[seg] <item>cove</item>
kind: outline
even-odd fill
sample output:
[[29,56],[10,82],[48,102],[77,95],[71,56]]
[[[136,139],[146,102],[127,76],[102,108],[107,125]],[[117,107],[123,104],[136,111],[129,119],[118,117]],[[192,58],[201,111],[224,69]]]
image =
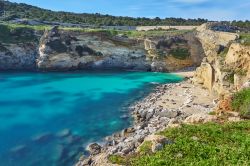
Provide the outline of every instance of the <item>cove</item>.
[[0,77],[0,164],[6,166],[31,166],[36,165],[43,166],[58,165],[69,166],[74,164],[85,151],[85,146],[89,143],[102,141],[104,137],[121,130],[131,125],[132,120],[129,115],[129,106],[151,92],[157,84],[180,82],[182,78],[175,75],[163,73],[116,71],[79,71],[76,72],[1,72]]

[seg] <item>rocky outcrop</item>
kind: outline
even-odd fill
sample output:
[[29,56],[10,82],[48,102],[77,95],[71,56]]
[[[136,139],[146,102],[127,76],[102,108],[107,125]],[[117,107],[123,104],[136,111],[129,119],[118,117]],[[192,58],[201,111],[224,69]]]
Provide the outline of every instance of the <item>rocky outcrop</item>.
[[[77,33],[60,31],[56,28],[55,28],[45,33],[41,40],[39,50],[38,68],[41,69],[76,69],[91,68],[110,68],[129,69],[140,70],[163,71],[173,71],[185,68],[186,67],[195,66],[199,65],[204,55],[201,45],[194,33],[188,33],[184,34],[158,38],[142,39],[132,39],[122,35],[114,36],[110,36],[104,33]],[[178,56],[182,56],[182,50],[186,51],[187,57],[175,57],[172,52],[174,50]]]
[[113,38],[104,33],[79,33],[59,31],[56,26],[50,31],[46,31],[41,39],[39,49],[39,57],[37,63],[39,69],[46,70],[65,70],[74,69],[97,68],[116,68],[123,69],[146,70],[150,70],[150,63],[146,61],[146,57],[144,49],[139,46],[141,45],[134,40],[125,39],[116,37]]
[[193,81],[196,83],[201,84],[215,94],[223,96],[235,90],[239,89],[238,87],[242,86],[245,81],[249,80],[249,74],[245,72],[249,72],[249,59],[250,61],[249,52],[249,46],[244,46],[240,44],[235,41],[239,36],[234,33],[222,32],[214,31],[209,29],[210,25],[205,24],[198,28],[197,29],[197,35],[202,44],[206,56],[203,60],[200,67],[196,71]]
[[166,37],[156,38],[146,39],[144,40],[145,50],[147,50],[148,55],[147,56],[150,61],[152,61],[151,66],[152,71],[175,71],[183,69],[188,67],[192,67],[199,66],[202,60],[205,55],[202,46],[200,42],[196,37],[194,32],[189,32],[180,35],[164,36]]
[[244,84],[250,80],[250,46],[243,45],[238,43],[235,43],[231,44],[230,48],[225,58],[225,64],[227,68],[231,68],[233,70],[234,82],[234,87],[236,90],[240,90],[244,85]]
[[25,69],[34,70],[36,67],[36,59],[38,55],[37,52],[37,46],[35,43],[15,44],[1,44],[0,42],[0,70],[21,70]]

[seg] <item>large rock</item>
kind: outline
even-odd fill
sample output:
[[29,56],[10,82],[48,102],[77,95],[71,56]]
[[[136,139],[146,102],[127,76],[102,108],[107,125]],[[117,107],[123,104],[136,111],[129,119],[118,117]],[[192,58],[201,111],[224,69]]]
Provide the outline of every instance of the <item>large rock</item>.
[[91,155],[96,155],[100,153],[101,153],[101,148],[102,148],[99,144],[95,143],[91,143],[93,144],[88,145],[87,150],[89,151]]
[[143,143],[138,147],[136,151],[138,151],[136,152],[140,151],[141,146],[143,146],[143,144],[147,142],[151,142],[151,151],[154,153],[158,151],[163,149],[164,145],[169,144],[173,143],[171,142],[173,141],[169,141],[166,137],[159,135],[150,135],[145,138]]
[[192,115],[188,117],[184,120],[184,123],[189,124],[203,123],[212,122],[217,120],[217,117],[213,115],[203,114],[196,114]]

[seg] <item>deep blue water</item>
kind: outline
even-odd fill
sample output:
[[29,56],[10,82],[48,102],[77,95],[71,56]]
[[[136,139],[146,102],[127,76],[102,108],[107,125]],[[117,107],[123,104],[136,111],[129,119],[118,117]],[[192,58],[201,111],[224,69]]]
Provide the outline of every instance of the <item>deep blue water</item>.
[[20,72],[4,72],[0,73],[0,87],[1,91],[0,96],[0,165],[7,166],[28,166],[32,165],[37,166],[63,165],[68,166],[76,162],[80,155],[84,153],[84,148],[88,143],[96,141],[102,141],[104,137],[123,129],[131,124],[131,119],[126,117],[129,113],[127,108],[132,103],[148,93],[156,86],[154,83],[170,83],[179,81],[183,78],[174,75],[161,73],[134,72],[114,71],[107,71],[103,72],[93,71],[89,72],[44,73]]

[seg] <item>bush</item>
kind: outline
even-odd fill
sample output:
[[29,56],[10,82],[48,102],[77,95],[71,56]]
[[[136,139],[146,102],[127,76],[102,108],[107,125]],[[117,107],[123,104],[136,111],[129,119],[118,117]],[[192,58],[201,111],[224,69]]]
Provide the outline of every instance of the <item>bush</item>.
[[250,33],[241,33],[240,35],[240,39],[243,43],[245,45],[250,45]]
[[177,59],[183,60],[187,59],[190,55],[189,50],[186,48],[175,48],[177,49],[172,49],[170,52],[171,55]]
[[234,71],[229,73],[228,73],[225,78],[226,81],[232,84],[234,83],[234,73],[235,75]]
[[232,105],[233,110],[239,112],[242,117],[246,118],[250,118],[250,88],[248,88],[234,94],[233,98]]

